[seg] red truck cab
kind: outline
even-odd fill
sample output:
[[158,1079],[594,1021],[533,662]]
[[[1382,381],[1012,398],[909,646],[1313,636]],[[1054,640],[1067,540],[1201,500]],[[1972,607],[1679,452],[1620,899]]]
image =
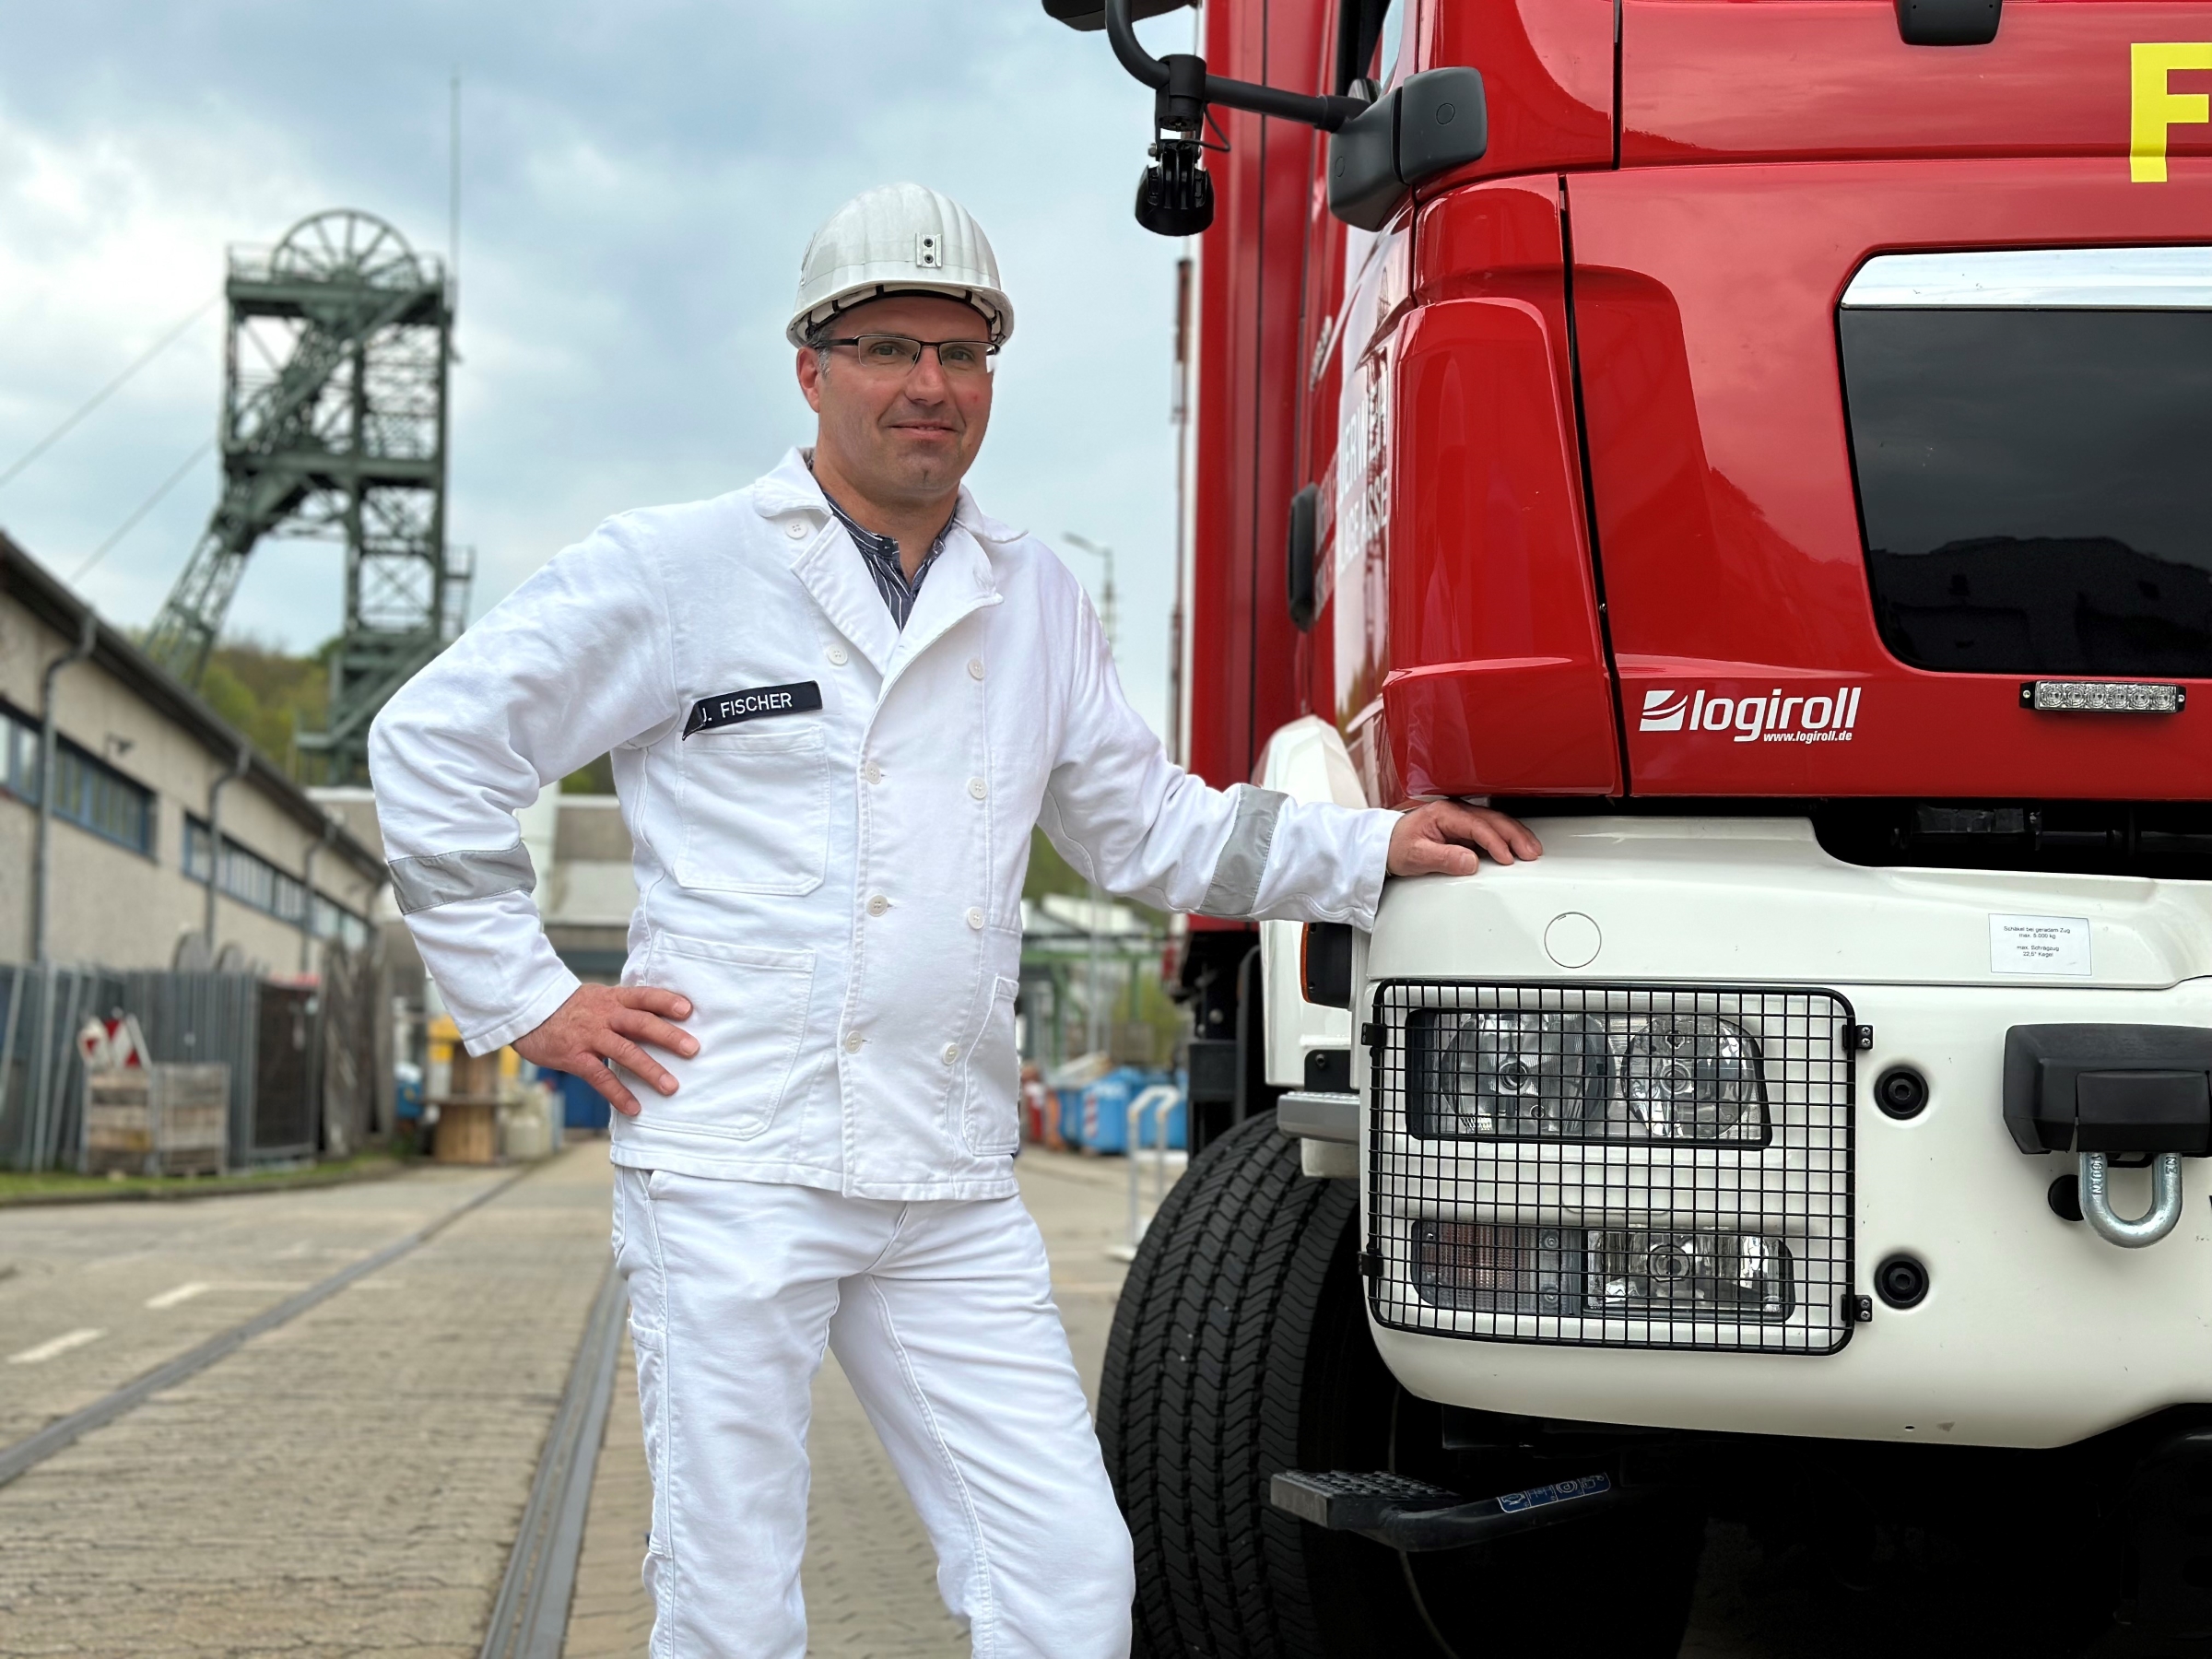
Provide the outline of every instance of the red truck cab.
[[[1342,941],[1194,923],[1194,1115],[1217,1140],[1152,1230],[1124,1303],[1100,1426],[1140,1538],[1140,1609],[1159,1652],[1251,1652],[1484,1651],[1516,1630],[1494,1593],[1516,1576],[1571,1594],[1572,1556],[1601,1538],[1642,1562],[1636,1612],[1594,1618],[1568,1646],[1670,1653],[1685,1615],[1697,1513],[1755,1511],[1778,1481],[1881,1509],[1931,1441],[1990,1453],[1976,1525],[2036,1500],[2094,1609],[2193,1653],[2212,1651],[2212,1559],[2189,1553],[2212,1432],[2212,1236],[2181,1221],[2212,1145],[2212,4],[2161,0],[1212,0],[1203,72],[1312,96],[1318,128],[1215,92],[1214,223],[1202,239],[1182,751],[1207,778],[1382,806],[1429,795],[1488,798],[1537,825],[1547,858],[1469,879],[1393,884],[1373,934]],[[1218,1647],[1177,1586],[1242,1583],[1243,1558],[1197,1542],[1246,1522],[1272,1542],[1253,1559],[1307,1596],[1270,1643]],[[1171,1362],[1146,1333],[1237,1262],[1215,1314],[1278,1364],[1205,1385],[1203,1331]],[[1275,1426],[1198,1525],[1188,1482],[1241,1411]],[[1343,182],[1388,103],[1402,187],[1378,207]],[[1434,122],[1485,136],[1441,171],[1408,162]],[[1223,1207],[1289,1253],[1236,1257]],[[1205,1076],[1232,1022],[1244,1033],[1230,1088]]]

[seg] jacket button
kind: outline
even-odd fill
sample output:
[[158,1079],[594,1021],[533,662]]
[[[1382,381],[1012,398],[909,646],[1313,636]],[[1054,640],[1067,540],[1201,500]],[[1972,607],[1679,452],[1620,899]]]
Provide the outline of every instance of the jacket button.
[[958,1045],[954,1043],[947,1043],[942,1052],[942,1058],[945,1065],[948,1066],[954,1065],[958,1062],[959,1052]]
[[849,1031],[843,1041],[843,1049],[849,1053],[858,1053],[865,1043],[865,1036],[858,1031]]
[[884,775],[881,767],[877,763],[871,760],[863,768],[863,777],[867,783],[874,785],[881,782]]
[[784,533],[788,538],[796,540],[805,538],[808,534],[808,526],[803,519],[794,518],[784,524]]
[[839,644],[832,644],[827,648],[826,654],[828,660],[833,666],[843,666],[848,662],[848,653],[845,648]]
[[971,907],[966,913],[966,919],[969,926],[972,929],[980,930],[984,924],[984,912],[979,908]]
[[967,665],[967,671],[971,677],[979,681],[984,677],[984,665],[981,658],[971,658]]
[[867,900],[866,909],[869,916],[881,917],[889,908],[889,900],[883,895],[877,894],[873,896]]
[[967,787],[971,797],[978,801],[985,800],[987,793],[987,786],[984,780],[976,776],[969,781]]

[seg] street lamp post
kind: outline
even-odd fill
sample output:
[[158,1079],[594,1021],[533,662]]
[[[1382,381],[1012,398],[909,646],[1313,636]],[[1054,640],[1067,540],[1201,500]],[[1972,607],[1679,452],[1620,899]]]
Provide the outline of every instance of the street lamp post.
[[1118,651],[1117,606],[1115,579],[1115,554],[1112,547],[1072,532],[1064,534],[1064,541],[1100,559],[1103,565],[1103,582],[1100,598],[1100,620],[1111,650]]
[[[1088,952],[1087,969],[1087,1052],[1099,1053],[1106,1044],[1106,1025],[1101,988],[1102,947],[1100,923],[1105,895],[1094,878],[1088,883]],[[1070,545],[1102,560],[1104,574],[1100,604],[1100,620],[1112,653],[1118,649],[1113,548],[1069,531],[1062,538]]]

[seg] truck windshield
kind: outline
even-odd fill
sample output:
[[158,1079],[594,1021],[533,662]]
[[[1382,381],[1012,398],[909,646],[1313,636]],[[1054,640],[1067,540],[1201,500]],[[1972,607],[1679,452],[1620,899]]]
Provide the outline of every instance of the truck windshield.
[[2164,249],[1888,257],[1863,267],[1838,313],[1842,365],[1870,585],[1878,627],[1890,652],[1914,667],[1959,672],[2212,677],[2212,250]]

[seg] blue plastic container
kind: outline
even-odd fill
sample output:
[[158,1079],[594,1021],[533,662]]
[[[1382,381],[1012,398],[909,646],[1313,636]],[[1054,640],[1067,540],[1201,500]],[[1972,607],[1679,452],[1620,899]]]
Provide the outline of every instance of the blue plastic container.
[[[1167,1111],[1167,1144],[1171,1149],[1184,1147],[1186,1132],[1186,1100],[1178,1079],[1163,1073],[1123,1066],[1079,1091],[1065,1091],[1079,1095],[1075,1135],[1067,1135],[1071,1142],[1097,1153],[1121,1155],[1129,1152],[1129,1104],[1149,1087],[1162,1083],[1178,1088],[1178,1097]],[[1157,1107],[1147,1109],[1138,1129],[1142,1148],[1148,1150],[1158,1144]],[[1069,1135],[1064,1112],[1064,1135]]]
[[572,1075],[547,1069],[540,1075],[557,1087],[562,1098],[563,1125],[567,1130],[604,1131],[608,1125],[611,1109],[604,1098],[584,1080]]
[[1053,1101],[1060,1135],[1065,1144],[1070,1147],[1080,1147],[1082,1144],[1082,1100],[1084,1090],[1078,1088],[1061,1088],[1049,1090]]

